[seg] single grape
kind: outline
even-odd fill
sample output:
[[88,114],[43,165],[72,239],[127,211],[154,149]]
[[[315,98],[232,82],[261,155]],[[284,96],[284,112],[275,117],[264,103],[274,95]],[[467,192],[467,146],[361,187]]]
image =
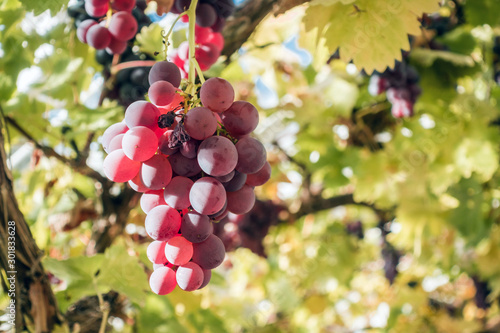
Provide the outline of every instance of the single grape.
[[213,135],[217,128],[217,121],[215,117],[211,111],[207,108],[203,107],[195,107],[189,111],[186,115],[184,119],[184,125],[187,132],[192,138],[199,140],[203,140]]
[[165,295],[170,293],[174,290],[177,283],[176,280],[176,273],[171,268],[165,267],[160,267],[153,271],[150,277],[149,283],[152,291],[159,295]]
[[254,138],[248,137],[244,137],[237,142],[235,146],[238,153],[238,162],[235,168],[237,171],[248,174],[257,172],[263,167],[266,161],[266,151],[262,143]]
[[266,161],[264,165],[260,170],[255,173],[247,175],[246,183],[250,186],[260,186],[264,184],[270,179],[271,175],[271,168],[270,163]]
[[[127,131],[124,136],[122,142],[123,150],[126,155],[131,159],[135,161],[145,161],[151,158],[156,153],[158,145],[158,140],[155,133],[150,129],[146,127],[142,126],[136,126]],[[147,187],[148,185],[146,182],[145,184]]]
[[163,195],[163,190],[150,190],[142,194],[140,201],[140,205],[142,210],[147,214],[154,208],[161,205],[166,205]]
[[106,46],[106,51],[110,54],[120,54],[124,53],[127,47],[127,42],[123,41],[121,41],[112,36],[111,40],[107,47]]
[[216,21],[217,17],[217,13],[215,9],[211,4],[205,3],[199,3],[196,9],[196,24],[202,27],[209,27],[213,25]]
[[199,145],[200,145],[200,141],[194,139],[190,139],[190,140],[183,143],[182,144],[182,145],[179,149],[180,153],[184,156],[191,159],[197,157],[197,153]]
[[221,117],[224,125],[230,134],[234,136],[241,136],[246,135],[252,132],[257,126],[259,121],[259,117],[257,109],[250,103],[245,101],[236,101],[224,112],[223,112]]
[[87,1],[85,3],[85,9],[88,14],[89,15],[96,18],[104,16],[107,12],[109,8],[108,4],[107,2],[102,5],[98,6],[93,5],[91,2]]
[[181,79],[180,69],[173,63],[166,61],[162,61],[156,63],[151,69],[149,75],[149,81],[150,85],[158,81],[167,81],[171,83],[175,87],[179,87]]
[[153,263],[158,264],[163,264],[168,261],[167,260],[165,256],[165,248],[166,242],[154,241],[148,245],[147,250],[147,256],[149,260]]
[[143,163],[141,169],[142,180],[145,185],[149,188],[153,190],[157,190],[162,189],[169,184],[172,178],[172,171],[170,163],[166,155],[161,154],[157,154],[152,157]]
[[220,55],[220,50],[218,46],[214,44],[210,43],[206,43],[199,46],[195,51],[195,57],[200,65],[200,69],[204,71],[209,69],[218,59]]
[[221,51],[223,50],[224,46],[224,38],[222,34],[218,32],[213,32],[206,41],[207,45],[209,43],[214,45]]
[[146,217],[145,224],[146,231],[150,237],[156,240],[163,241],[167,241],[176,235],[180,229],[181,222],[181,218],[179,213],[174,209],[166,205],[160,205],[155,207],[150,210]]
[[98,24],[92,26],[87,30],[86,39],[87,43],[92,47],[98,50],[100,49],[104,49],[108,46],[111,41],[111,36],[108,30],[104,27]]
[[229,173],[225,175],[221,176],[214,177],[218,180],[224,185],[224,183],[228,182],[233,178],[235,174],[235,170],[234,170]]
[[222,112],[227,110],[231,106],[234,101],[235,94],[232,85],[227,81],[223,79],[214,77],[207,80],[202,86],[200,90],[200,98],[203,105],[208,108],[212,111],[217,112]]
[[129,186],[135,191],[141,193],[143,193],[149,191],[150,189],[143,184],[141,175],[140,171],[135,177],[128,182]]
[[168,147],[168,145],[170,138],[173,133],[173,130],[166,130],[159,139],[159,150],[160,150],[162,154],[170,156],[173,155],[178,152],[179,148],[175,148],[173,149]]
[[193,291],[199,289],[202,284],[204,280],[204,275],[203,271],[200,266],[193,262],[189,262],[179,267],[176,272],[176,278],[177,284],[182,290],[189,291]]
[[209,215],[218,212],[224,206],[226,199],[226,192],[221,183],[214,178],[210,177],[203,177],[196,181],[192,186],[189,197],[191,204],[194,210],[201,214]]
[[127,41],[133,38],[137,32],[138,26],[137,22],[131,13],[125,11],[121,11],[112,15],[108,27],[110,34],[114,36],[118,40],[123,41]]
[[167,105],[172,102],[176,94],[176,90],[174,86],[170,82],[164,81],[155,81],[150,87],[148,91],[148,96],[152,103],[158,106],[163,106]]
[[249,212],[253,208],[255,201],[255,196],[254,191],[252,187],[245,184],[240,190],[233,192],[227,192],[227,199],[228,205],[227,207],[229,211],[235,214],[244,214]]
[[189,193],[191,188],[193,184],[192,180],[186,177],[176,176],[170,182],[165,188],[164,193],[164,198],[166,203],[170,206],[178,210],[186,209],[191,205],[189,199]]
[[119,183],[123,182],[127,182],[132,179],[136,176],[140,169],[141,163],[137,161],[132,160],[127,157],[122,149],[117,149],[112,152],[104,159],[103,166],[103,170],[107,178],[115,182]]
[[125,122],[129,128],[136,126],[144,126],[154,130],[159,126],[157,124],[160,113],[158,109],[154,104],[144,101],[137,101],[131,104],[130,104],[125,113]]
[[227,138],[220,136],[213,136],[204,140],[200,145],[197,158],[201,169],[206,173],[212,176],[221,176],[226,175],[232,171],[233,171],[238,161],[238,153],[234,144]]
[[193,253],[193,244],[180,235],[170,238],[167,242],[165,248],[165,255],[168,261],[173,264],[179,266],[184,265],[190,261],[192,257]]
[[188,240],[193,243],[198,243],[203,241],[207,239],[213,232],[213,226],[209,219],[208,215],[203,215],[193,211],[186,213],[182,218],[181,227],[181,232],[184,237]]
[[225,255],[225,248],[223,242],[215,235],[211,234],[206,240],[200,243],[193,243],[193,254],[192,261],[198,264],[201,268],[206,269],[213,269],[219,266],[223,262]]

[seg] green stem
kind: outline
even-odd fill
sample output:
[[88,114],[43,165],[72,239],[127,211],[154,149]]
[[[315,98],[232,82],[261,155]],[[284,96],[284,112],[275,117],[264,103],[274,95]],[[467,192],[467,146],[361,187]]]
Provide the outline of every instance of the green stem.
[[195,86],[195,73],[196,75],[195,69],[196,65],[195,52],[195,31],[196,13],[196,9],[198,0],[192,0],[188,10],[187,9],[189,20],[189,32],[188,36],[189,46],[189,62],[188,85],[188,90],[190,95],[194,95],[195,91],[196,91]]
[[205,79],[201,69],[199,65],[199,64],[196,59],[194,59],[194,63],[196,67],[196,72],[198,73],[200,80],[201,83],[203,84],[205,81]]

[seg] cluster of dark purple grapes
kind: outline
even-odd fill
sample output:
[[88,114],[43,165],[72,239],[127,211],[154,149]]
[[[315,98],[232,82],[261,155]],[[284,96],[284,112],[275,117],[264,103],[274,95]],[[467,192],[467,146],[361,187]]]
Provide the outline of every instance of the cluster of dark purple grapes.
[[148,234],[154,241],[148,247],[148,257],[153,263],[155,269],[150,278],[151,290],[160,295],[171,293],[177,284],[182,290],[191,291],[204,287],[209,281],[212,269],[220,265],[225,257],[224,243],[213,233],[212,221],[219,221],[229,213],[244,214],[251,210],[255,202],[254,187],[262,185],[270,178],[271,168],[266,159],[266,151],[261,142],[249,136],[259,122],[258,110],[247,101],[234,101],[235,93],[230,83],[220,78],[211,78],[202,85],[199,94],[202,106],[191,105],[191,100],[178,88],[181,81],[180,69],[173,63],[165,61],[154,64],[150,71],[148,96],[150,101],[136,101],[127,108],[124,121],[110,126],[103,135],[102,144],[108,155],[104,161],[103,169],[107,177],[114,182],[127,182],[135,191],[143,193],[140,203],[146,215],[145,227]]
[[[136,0],[114,0],[110,2],[109,0],[87,0],[78,2],[78,3],[68,8],[68,14],[75,19],[75,24],[77,27],[77,36],[80,41],[89,45],[98,50],[105,50],[110,54],[120,54],[124,53],[128,46],[128,42],[135,38],[137,31],[145,25],[149,25],[150,21],[144,14],[145,1],[138,1],[136,9]],[[109,20],[105,18],[111,8],[110,14],[112,14]]]
[[[202,0],[197,3],[196,12],[196,24],[201,27],[210,27],[215,32],[221,32],[224,26],[226,20],[233,12],[235,7],[232,0]],[[180,14],[188,9],[191,3],[191,0],[175,0],[173,5],[170,11],[175,14]],[[188,18],[187,15],[182,18],[183,22],[187,22]]]
[[388,68],[384,73],[375,73],[371,76],[368,88],[369,93],[373,96],[386,92],[387,98],[392,105],[391,111],[393,116],[396,118],[411,117],[414,111],[414,105],[422,90],[418,84],[419,80],[418,72],[411,66],[404,62],[397,62],[393,70]]

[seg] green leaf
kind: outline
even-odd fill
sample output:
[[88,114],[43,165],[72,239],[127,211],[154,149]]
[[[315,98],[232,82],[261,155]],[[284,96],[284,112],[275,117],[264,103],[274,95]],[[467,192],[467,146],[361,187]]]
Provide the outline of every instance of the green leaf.
[[496,0],[475,0],[471,1],[466,1],[465,6],[465,15],[468,23],[475,25],[479,25],[488,24],[493,26],[500,23],[500,2]]
[[332,54],[339,47],[342,61],[348,62],[352,60],[358,67],[363,68],[369,74],[375,70],[382,72],[387,66],[392,67],[395,60],[401,60],[401,50],[409,50],[408,34],[415,35],[420,35],[420,25],[418,18],[424,13],[439,10],[438,1],[432,0],[408,0],[393,2],[366,0],[357,0],[355,5],[336,2],[329,5],[310,5],[303,19],[307,30],[318,29],[326,39],[326,44]]
[[42,13],[47,10],[50,10],[51,14],[55,14],[61,10],[61,8],[67,4],[67,0],[48,0],[44,1],[34,0],[19,0],[23,5],[27,11],[33,11],[36,16]]

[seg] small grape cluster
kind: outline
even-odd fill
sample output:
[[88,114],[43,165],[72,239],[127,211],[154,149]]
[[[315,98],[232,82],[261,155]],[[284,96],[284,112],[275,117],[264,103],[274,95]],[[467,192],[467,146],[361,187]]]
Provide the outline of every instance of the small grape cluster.
[[219,221],[229,213],[244,214],[251,210],[255,202],[254,187],[262,185],[270,178],[271,171],[263,144],[249,136],[259,122],[258,110],[251,104],[245,101],[234,101],[235,93],[230,83],[220,78],[212,78],[204,82],[199,92],[199,102],[178,88],[181,81],[180,69],[173,63],[164,61],[157,63],[152,67],[148,77],[150,85],[148,93],[150,102],[137,100],[126,109],[124,122],[113,124],[105,132],[102,139],[103,147],[108,154],[104,161],[103,170],[109,179],[116,182],[127,182],[135,191],[143,193],[140,201],[141,207],[147,215],[145,222],[146,233],[154,240],[148,247],[147,253],[154,266],[150,279],[151,289],[156,293],[162,295],[172,292],[176,285],[188,292],[204,287],[211,279],[211,271],[223,262],[225,254],[224,244],[213,232],[212,221]]
[[[215,32],[221,32],[227,18],[233,13],[235,7],[232,0],[202,0],[197,3],[196,12],[196,24],[201,27],[210,27]],[[175,0],[173,5],[170,11],[175,14],[180,14],[187,10],[191,4],[191,0]],[[187,15],[182,18],[184,22],[187,22],[188,18]]]
[[419,80],[418,72],[411,66],[403,62],[398,62],[394,68],[395,69],[388,69],[383,73],[374,73],[371,77],[369,82],[368,91],[373,97],[386,91],[387,95],[387,98],[392,105],[391,111],[393,116],[396,118],[413,117],[414,105],[418,97],[421,93],[421,89],[418,84]]
[[[86,0],[68,8],[68,14],[76,19],[77,29],[77,37],[83,43],[85,43],[98,50],[105,50],[110,54],[122,54],[127,49],[128,41],[134,39],[140,24],[132,12],[136,6],[136,0]],[[103,19],[108,13],[111,7],[112,13],[110,19]]]
[[[224,39],[221,33],[215,32],[210,28],[204,28],[196,25],[195,30],[195,38],[196,48],[194,54],[202,72],[208,70],[218,59],[224,46]],[[184,41],[172,55],[172,61],[180,68],[182,77],[187,78],[189,70],[189,41]]]

